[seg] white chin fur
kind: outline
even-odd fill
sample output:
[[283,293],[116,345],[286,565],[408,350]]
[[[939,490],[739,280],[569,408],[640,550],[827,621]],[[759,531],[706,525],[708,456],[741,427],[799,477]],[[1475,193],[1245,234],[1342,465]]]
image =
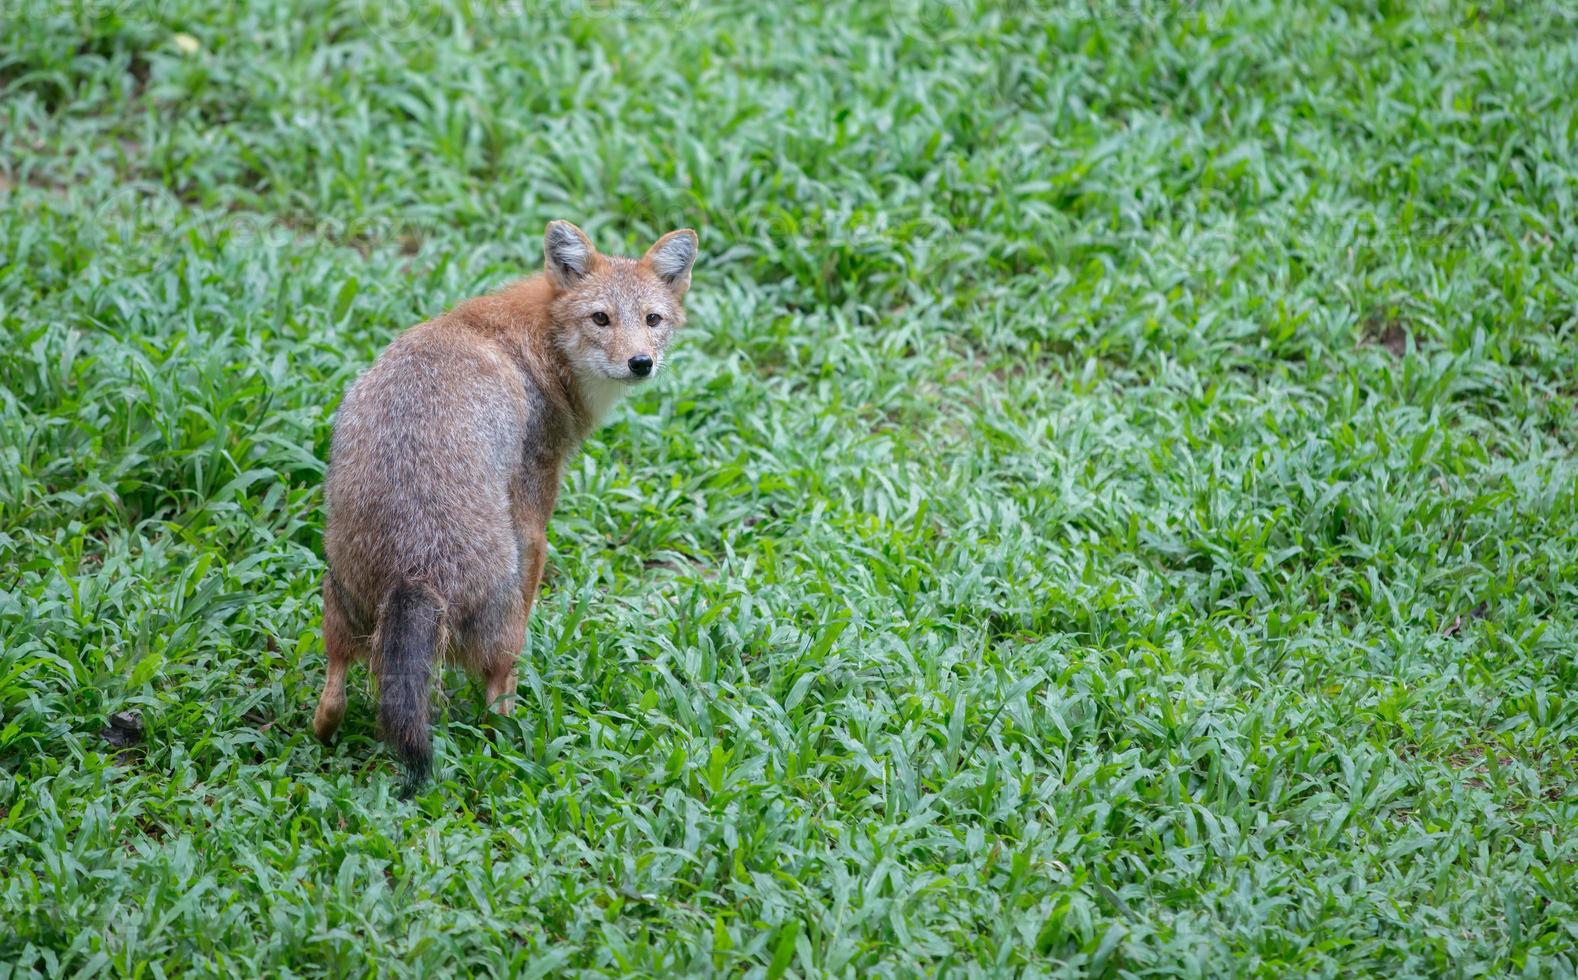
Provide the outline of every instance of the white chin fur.
[[596,372],[579,373],[578,381],[582,400],[587,409],[590,423],[593,427],[600,425],[607,414],[627,389],[628,384],[625,380],[613,379]]

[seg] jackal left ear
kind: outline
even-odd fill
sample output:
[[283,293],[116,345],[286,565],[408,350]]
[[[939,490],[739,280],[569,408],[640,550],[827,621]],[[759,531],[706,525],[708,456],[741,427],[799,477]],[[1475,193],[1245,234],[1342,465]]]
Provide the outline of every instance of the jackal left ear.
[[689,287],[692,267],[698,252],[698,237],[692,229],[682,229],[665,234],[647,251],[642,260],[668,287],[677,296],[683,296]]
[[548,274],[559,288],[567,288],[586,275],[591,267],[595,249],[587,236],[575,224],[562,220],[554,220],[547,225],[544,239],[545,267]]

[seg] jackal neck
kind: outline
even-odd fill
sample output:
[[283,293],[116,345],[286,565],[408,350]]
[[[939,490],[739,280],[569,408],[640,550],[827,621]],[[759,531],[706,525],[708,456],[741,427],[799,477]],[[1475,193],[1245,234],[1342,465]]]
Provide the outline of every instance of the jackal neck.
[[568,455],[593,430],[622,395],[626,386],[615,380],[580,376],[555,342],[550,306],[554,293],[551,285],[541,275],[513,284],[497,294],[474,301],[474,313],[520,368],[525,385],[536,394],[536,409],[542,413],[542,434],[558,456]]

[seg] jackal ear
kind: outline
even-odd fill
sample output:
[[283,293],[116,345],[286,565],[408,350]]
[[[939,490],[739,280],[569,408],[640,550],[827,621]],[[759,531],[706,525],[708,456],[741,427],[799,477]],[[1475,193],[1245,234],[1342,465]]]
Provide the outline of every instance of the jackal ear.
[[546,226],[544,241],[545,270],[550,279],[561,288],[570,286],[587,274],[591,267],[596,251],[588,237],[575,224],[562,220],[553,220]]
[[698,237],[692,229],[682,229],[665,234],[647,251],[642,260],[668,287],[677,296],[683,296],[689,286],[692,267],[698,252]]

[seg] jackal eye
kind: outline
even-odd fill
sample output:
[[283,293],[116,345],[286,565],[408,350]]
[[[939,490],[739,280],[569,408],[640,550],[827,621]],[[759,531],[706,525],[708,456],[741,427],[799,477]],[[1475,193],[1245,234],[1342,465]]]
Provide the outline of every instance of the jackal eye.
[[661,315],[656,313],[649,313],[646,317],[646,324],[650,327],[656,327],[663,319]]
[[597,311],[592,314],[591,318],[596,325],[603,326],[607,326],[611,322],[609,317],[604,311]]

